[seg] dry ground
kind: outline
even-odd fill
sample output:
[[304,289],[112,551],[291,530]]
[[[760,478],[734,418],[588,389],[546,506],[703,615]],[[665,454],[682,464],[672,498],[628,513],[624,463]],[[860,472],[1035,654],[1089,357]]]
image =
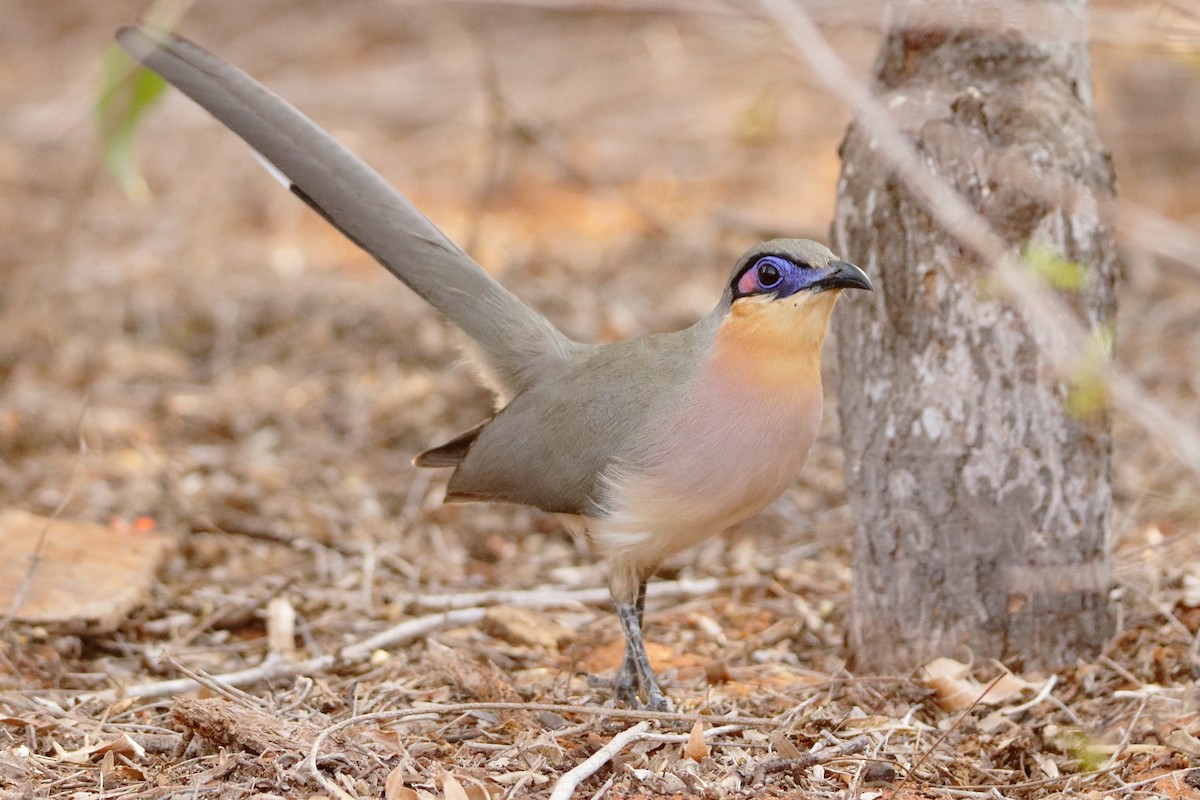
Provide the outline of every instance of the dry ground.
[[[395,797],[547,797],[557,779],[638,718],[608,709],[585,675],[613,669],[620,655],[619,629],[603,601],[551,598],[547,591],[602,588],[596,561],[549,517],[517,507],[440,505],[444,475],[413,470],[411,455],[480,420],[489,409],[432,312],[267,179],[232,136],[176,95],[152,115],[139,146],[154,201],[138,206],[123,197],[100,167],[89,116],[99,55],[116,26],[136,18],[141,2],[4,0],[0,30],[0,507],[117,525],[146,516],[179,542],[146,603],[114,630],[59,630],[9,623],[0,635],[0,790],[16,797],[383,796]],[[790,230],[825,238],[846,111],[809,84],[778,37],[758,22],[704,14],[547,11],[541,3],[306,2],[209,0],[191,10],[181,28],[298,103],[386,174],[512,288],[578,339],[606,340],[684,325],[713,303],[733,257],[765,231]],[[763,517],[672,562],[663,573],[671,594],[650,605],[652,656],[682,713],[740,717],[741,725],[687,745],[690,725],[663,718],[581,788],[578,796],[838,796],[1198,796],[1199,781],[1200,502],[1193,482],[1128,420],[1117,420],[1119,633],[1103,659],[1049,676],[1029,675],[965,713],[918,676],[849,675],[839,633],[849,602],[849,529],[832,413],[803,480]],[[1196,228],[1200,203],[1200,74],[1167,38],[1137,34],[1135,6],[1113,6],[1095,51],[1102,134],[1114,151],[1123,197]],[[1158,398],[1200,421],[1200,290],[1194,270],[1141,252],[1125,237],[1119,355]],[[244,686],[121,698],[125,688],[258,667],[268,655],[268,608],[298,620],[270,675]],[[512,592],[488,615],[376,648],[372,635],[491,590]],[[836,27],[833,40],[865,70],[875,49],[871,24]],[[980,663],[970,677],[940,683],[974,697],[1000,670]],[[825,763],[782,766],[772,760],[821,745]],[[432,702],[439,711],[399,719]]]

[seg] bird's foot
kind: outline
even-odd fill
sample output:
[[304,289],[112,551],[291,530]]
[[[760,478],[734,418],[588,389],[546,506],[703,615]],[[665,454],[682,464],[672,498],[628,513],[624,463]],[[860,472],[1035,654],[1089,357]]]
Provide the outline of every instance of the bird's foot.
[[589,687],[611,689],[618,704],[633,708],[641,708],[642,705],[638,697],[639,686],[636,673],[627,660],[613,677],[607,678],[591,674],[587,675],[587,683]]
[[648,669],[644,670],[636,670],[636,663],[629,663],[630,680],[641,688],[641,694],[646,698],[644,707],[639,701],[638,707],[653,711],[671,712],[675,709],[660,687],[653,672]]
[[633,709],[671,712],[673,708],[672,704],[661,689],[652,673],[640,677],[635,667],[630,662],[625,662],[613,678],[604,678],[593,675],[587,675],[588,687],[611,689],[617,704]]
[[660,712],[674,712],[674,707],[670,700],[662,691],[658,686],[653,680],[651,686],[645,691],[646,698],[645,709]]

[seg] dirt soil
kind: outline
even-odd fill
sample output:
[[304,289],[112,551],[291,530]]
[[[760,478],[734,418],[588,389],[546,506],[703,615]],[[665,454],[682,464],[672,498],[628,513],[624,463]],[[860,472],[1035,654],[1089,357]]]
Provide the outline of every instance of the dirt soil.
[[[800,482],[765,514],[665,565],[647,615],[652,658],[679,713],[654,715],[618,710],[588,676],[612,674],[622,643],[595,556],[550,516],[516,506],[443,506],[444,473],[413,469],[410,458],[486,417],[491,401],[459,364],[455,341],[430,309],[265,176],[238,140],[177,94],[149,117],[137,145],[152,200],[133,203],[103,170],[91,118],[100,56],[115,30],[143,10],[134,0],[4,0],[0,53],[0,507],[129,531],[154,527],[176,543],[144,602],[114,628],[0,624],[0,794],[6,797],[94,798],[243,797],[542,798],[596,751],[630,728],[626,747],[579,786],[576,797],[1200,797],[1200,498],[1194,481],[1130,419],[1117,419],[1116,637],[1102,658],[1048,675],[1007,675],[997,664],[936,665],[933,674],[865,675],[847,672],[841,632],[850,604],[850,529],[833,411]],[[732,260],[754,240],[783,231],[827,239],[846,109],[816,89],[779,34],[755,19],[616,3],[456,3],[208,0],[191,7],[180,28],[294,101],[380,170],[512,289],[579,340],[606,341],[684,326],[715,303]],[[1099,121],[1129,207],[1151,209],[1200,234],[1200,91],[1195,24],[1176,37],[1136,3],[1099,7],[1095,53]],[[1200,420],[1200,298],[1194,249],[1181,262],[1149,254],[1123,225],[1119,358],[1156,398],[1189,420]],[[866,72],[878,32],[866,11],[829,28],[834,43]]]

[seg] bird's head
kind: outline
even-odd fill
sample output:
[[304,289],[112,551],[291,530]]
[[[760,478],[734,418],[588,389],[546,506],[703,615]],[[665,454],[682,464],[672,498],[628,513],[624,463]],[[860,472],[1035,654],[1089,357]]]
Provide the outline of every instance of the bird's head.
[[805,239],[776,239],[761,243],[750,249],[738,262],[731,275],[729,291],[732,305],[747,301],[764,304],[781,302],[786,306],[800,307],[820,295],[831,291],[833,298],[843,289],[854,288],[872,290],[872,285],[866,274],[857,266],[837,259],[829,249],[817,242]]
[[775,239],[757,245],[744,254],[734,268],[723,300],[724,312],[717,335],[718,348],[728,357],[749,363],[788,362],[799,356],[808,356],[805,361],[818,359],[835,301],[844,289],[873,289],[870,280],[859,267],[838,259],[828,248],[814,241],[802,239]]

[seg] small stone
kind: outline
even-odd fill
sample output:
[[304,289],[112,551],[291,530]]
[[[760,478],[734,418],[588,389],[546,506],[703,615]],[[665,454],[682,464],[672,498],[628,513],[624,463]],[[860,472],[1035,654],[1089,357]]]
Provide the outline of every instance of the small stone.
[[896,779],[897,775],[895,769],[891,764],[879,762],[872,762],[865,766],[862,773],[862,781],[865,786],[884,786],[892,784]]

